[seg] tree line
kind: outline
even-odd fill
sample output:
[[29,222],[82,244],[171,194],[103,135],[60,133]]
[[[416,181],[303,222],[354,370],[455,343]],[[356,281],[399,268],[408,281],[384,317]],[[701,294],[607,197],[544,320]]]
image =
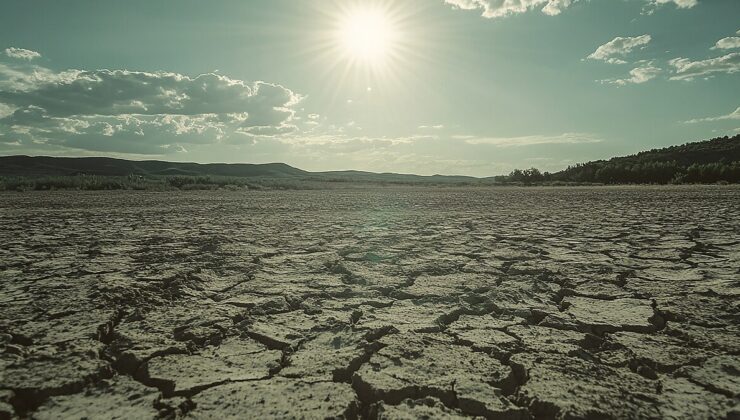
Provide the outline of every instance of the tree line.
[[731,137],[727,136],[705,141],[642,152],[635,155],[573,165],[562,171],[554,173],[542,172],[536,168],[514,170],[508,176],[496,177],[497,182],[530,184],[559,182],[573,183],[627,184],[740,183],[740,136]]

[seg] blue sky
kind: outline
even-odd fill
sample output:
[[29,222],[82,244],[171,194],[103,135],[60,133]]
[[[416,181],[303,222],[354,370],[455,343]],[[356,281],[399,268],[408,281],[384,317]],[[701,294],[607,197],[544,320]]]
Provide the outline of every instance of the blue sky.
[[530,166],[553,171],[574,163],[740,132],[740,3],[736,0],[553,0],[263,1],[49,1],[5,0],[0,7],[0,154],[80,156],[101,155],[139,159],[209,162],[283,162],[308,170],[362,170],[427,174],[495,175]]

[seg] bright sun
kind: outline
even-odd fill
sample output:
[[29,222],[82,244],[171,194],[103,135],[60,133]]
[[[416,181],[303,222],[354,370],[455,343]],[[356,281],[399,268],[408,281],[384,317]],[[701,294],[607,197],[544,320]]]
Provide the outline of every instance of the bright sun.
[[378,64],[386,59],[396,46],[398,39],[398,34],[391,21],[382,10],[358,9],[348,13],[342,21],[337,35],[346,55],[354,61],[363,61],[369,64]]
[[391,92],[398,85],[403,85],[402,79],[408,76],[411,67],[415,65],[420,51],[428,50],[418,29],[419,22],[415,20],[419,10],[405,6],[409,2],[402,2],[394,0],[326,0],[334,7],[325,7],[327,2],[313,2],[321,19],[316,20],[316,37],[309,43],[313,46],[305,52],[319,62],[328,63],[326,76],[331,78],[330,84],[339,87],[351,86],[369,97],[378,98],[385,92]]

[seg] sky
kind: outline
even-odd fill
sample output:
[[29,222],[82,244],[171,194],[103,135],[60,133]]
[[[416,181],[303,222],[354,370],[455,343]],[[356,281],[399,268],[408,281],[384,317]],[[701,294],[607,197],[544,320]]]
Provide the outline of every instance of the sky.
[[554,172],[571,164],[740,133],[740,0],[321,0],[311,1],[285,0],[3,0],[0,6],[0,155],[94,156],[196,162],[258,163],[283,162],[309,171],[352,170],[401,173],[491,176],[531,167]]

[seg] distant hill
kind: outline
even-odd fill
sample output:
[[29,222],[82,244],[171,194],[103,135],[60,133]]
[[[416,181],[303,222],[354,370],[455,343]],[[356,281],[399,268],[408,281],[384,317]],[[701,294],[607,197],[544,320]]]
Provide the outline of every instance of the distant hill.
[[0,176],[38,177],[43,176],[74,176],[78,175],[121,176],[138,175],[148,177],[173,177],[177,176],[192,177],[214,176],[219,177],[288,179],[327,182],[378,182],[401,183],[450,183],[481,182],[479,178],[460,176],[424,176],[408,174],[381,173],[350,171],[309,172],[281,163],[259,164],[206,164],[157,161],[136,161],[99,157],[79,158],[49,157],[9,156],[0,158]]
[[310,173],[282,163],[258,164],[210,164],[182,163],[159,161],[134,161],[100,157],[78,158],[14,156],[0,157],[0,176],[63,176],[78,175],[123,176],[133,175],[152,176],[204,176],[259,177],[279,178],[301,176],[305,176]]
[[[281,163],[259,164],[207,164],[154,161],[135,161],[100,157],[78,158],[16,156],[0,157],[0,177],[20,177],[32,179],[20,183],[41,189],[50,181],[39,181],[38,177],[75,177],[79,175],[92,175],[106,177],[128,177],[132,175],[156,179],[178,188],[188,184],[203,187],[214,185],[247,184],[256,179],[265,180],[283,180],[278,185],[291,186],[293,182],[344,183],[446,184],[475,185],[501,183],[541,184],[554,182],[619,184],[634,183],[689,183],[740,182],[740,135],[736,135],[646,151],[633,155],[578,164],[556,173],[543,173],[536,169],[516,170],[507,176],[483,178],[435,175],[431,176],[353,171],[309,172]],[[122,183],[108,180],[102,186],[114,188],[128,188],[131,181]],[[78,181],[70,184],[76,187],[92,181]],[[63,183],[56,188],[65,188]],[[6,180],[5,189],[10,185]]]
[[628,156],[586,163],[570,167],[563,171],[553,174],[555,180],[580,182],[621,183],[651,183],[716,182],[720,181],[733,182],[740,182],[740,134],[732,137],[723,137],[659,149],[655,149]]
[[378,173],[359,171],[331,171],[327,172],[315,172],[310,174],[316,179],[324,181],[345,182],[382,182],[405,183],[472,183],[491,182],[491,178],[479,178],[467,176],[460,176],[438,175],[427,176],[408,174],[386,173]]
[[616,157],[606,161],[600,161],[590,162],[593,164],[602,163],[635,164],[649,162],[669,162],[674,161],[682,166],[688,166],[694,164],[705,164],[723,161],[730,162],[740,160],[740,134],[732,137],[720,137],[709,140],[689,143],[641,152],[636,154],[622,157]]
[[516,170],[507,176],[495,178],[499,182],[540,183],[553,182],[623,184],[637,183],[644,184],[740,182],[740,135],[731,136],[646,151],[627,156],[578,164],[556,173],[543,173],[536,169]]

